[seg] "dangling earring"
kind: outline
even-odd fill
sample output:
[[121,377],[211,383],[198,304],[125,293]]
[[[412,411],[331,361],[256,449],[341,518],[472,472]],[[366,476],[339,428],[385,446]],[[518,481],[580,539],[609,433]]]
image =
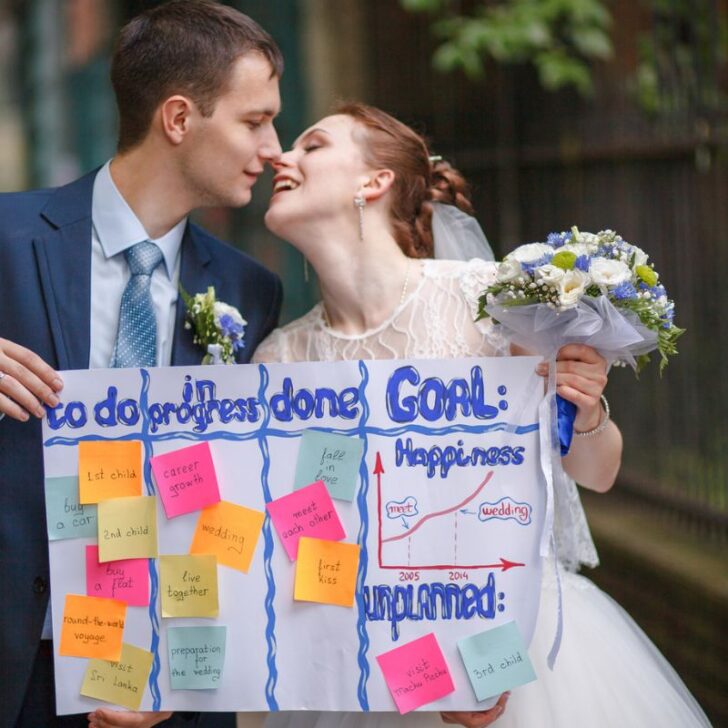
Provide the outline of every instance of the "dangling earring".
[[308,284],[309,282],[309,269],[307,257],[303,256],[304,283]]
[[366,205],[366,201],[361,192],[361,191],[355,195],[354,200],[354,205],[358,208],[359,218],[359,238],[362,242],[364,239],[364,209]]

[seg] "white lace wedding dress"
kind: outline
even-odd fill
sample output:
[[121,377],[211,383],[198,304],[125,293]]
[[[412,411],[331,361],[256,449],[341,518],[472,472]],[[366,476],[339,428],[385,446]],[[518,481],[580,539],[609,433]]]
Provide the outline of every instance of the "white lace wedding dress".
[[[529,652],[539,680],[513,690],[505,714],[494,724],[501,728],[683,728],[710,724],[676,673],[626,612],[588,579],[564,568],[560,572],[563,598],[564,636],[554,671],[545,664],[557,624],[557,588],[552,564],[545,564],[538,621]],[[423,260],[418,284],[405,301],[377,328],[357,336],[341,334],[327,327],[321,303],[303,317],[272,333],[256,351],[254,361],[279,362],[397,358],[438,358],[503,355],[508,347],[487,321],[474,322],[478,293],[494,279],[494,264],[476,260],[465,262]],[[443,726],[438,713],[413,713],[403,716],[393,713],[280,713],[267,715],[265,728],[366,728]],[[572,528],[576,533],[557,533],[557,541],[568,543],[584,555],[592,548],[586,525]],[[254,725],[255,718],[241,716],[241,725]]]

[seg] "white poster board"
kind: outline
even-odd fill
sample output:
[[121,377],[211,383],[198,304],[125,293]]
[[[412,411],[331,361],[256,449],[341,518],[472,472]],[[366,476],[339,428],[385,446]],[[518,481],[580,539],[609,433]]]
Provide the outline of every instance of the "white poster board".
[[[538,406],[543,396],[543,379],[535,374],[536,357],[482,359],[313,363],[65,372],[61,404],[44,421],[45,478],[78,475],[78,441],[129,438],[143,441],[145,494],[156,494],[148,458],[199,442],[210,443],[222,499],[264,512],[267,502],[292,492],[302,432],[314,429],[362,439],[363,453],[352,501],[334,500],[348,542],[361,545],[355,601],[351,608],[293,600],[294,570],[267,516],[248,574],[218,565],[220,610],[218,618],[161,618],[158,561],[150,558],[151,601],[149,607],[128,607],[123,641],[151,651],[155,659],[141,705],[143,710],[396,710],[375,657],[425,634],[434,632],[450,669],[456,691],[424,710],[479,710],[486,704],[477,702],[457,651],[456,640],[514,620],[528,646],[537,614],[541,572],[539,546],[545,506],[545,490],[539,464]],[[214,690],[171,690],[166,630],[181,625],[223,625],[227,628],[224,673]],[[93,538],[50,541],[53,631],[61,634],[65,594],[86,594],[84,553]],[[58,714],[91,711],[101,703],[79,694],[88,660],[61,656],[54,640]],[[167,519],[161,505],[157,509],[159,554],[188,554],[199,512]]]

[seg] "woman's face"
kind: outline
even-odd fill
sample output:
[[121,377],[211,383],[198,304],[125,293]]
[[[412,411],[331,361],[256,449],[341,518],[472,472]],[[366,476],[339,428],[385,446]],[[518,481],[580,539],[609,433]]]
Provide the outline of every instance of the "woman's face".
[[293,239],[305,229],[305,224],[312,222],[316,224],[332,221],[357,227],[357,213],[353,199],[367,179],[369,170],[364,162],[360,145],[353,139],[357,124],[350,116],[336,115],[324,118],[303,133],[274,166],[275,170],[273,193],[265,219],[267,227],[282,238]]

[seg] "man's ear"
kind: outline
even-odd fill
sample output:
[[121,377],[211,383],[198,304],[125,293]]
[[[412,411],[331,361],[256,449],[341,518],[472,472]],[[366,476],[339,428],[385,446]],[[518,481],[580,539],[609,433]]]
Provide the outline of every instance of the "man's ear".
[[176,145],[181,143],[189,130],[191,121],[191,117],[196,110],[194,103],[187,97],[180,95],[175,95],[166,99],[160,106],[159,111],[162,131],[167,138],[171,143]]
[[384,196],[391,188],[395,179],[395,175],[393,171],[388,169],[382,169],[373,173],[363,180],[360,187],[361,194],[367,202],[372,202]]

